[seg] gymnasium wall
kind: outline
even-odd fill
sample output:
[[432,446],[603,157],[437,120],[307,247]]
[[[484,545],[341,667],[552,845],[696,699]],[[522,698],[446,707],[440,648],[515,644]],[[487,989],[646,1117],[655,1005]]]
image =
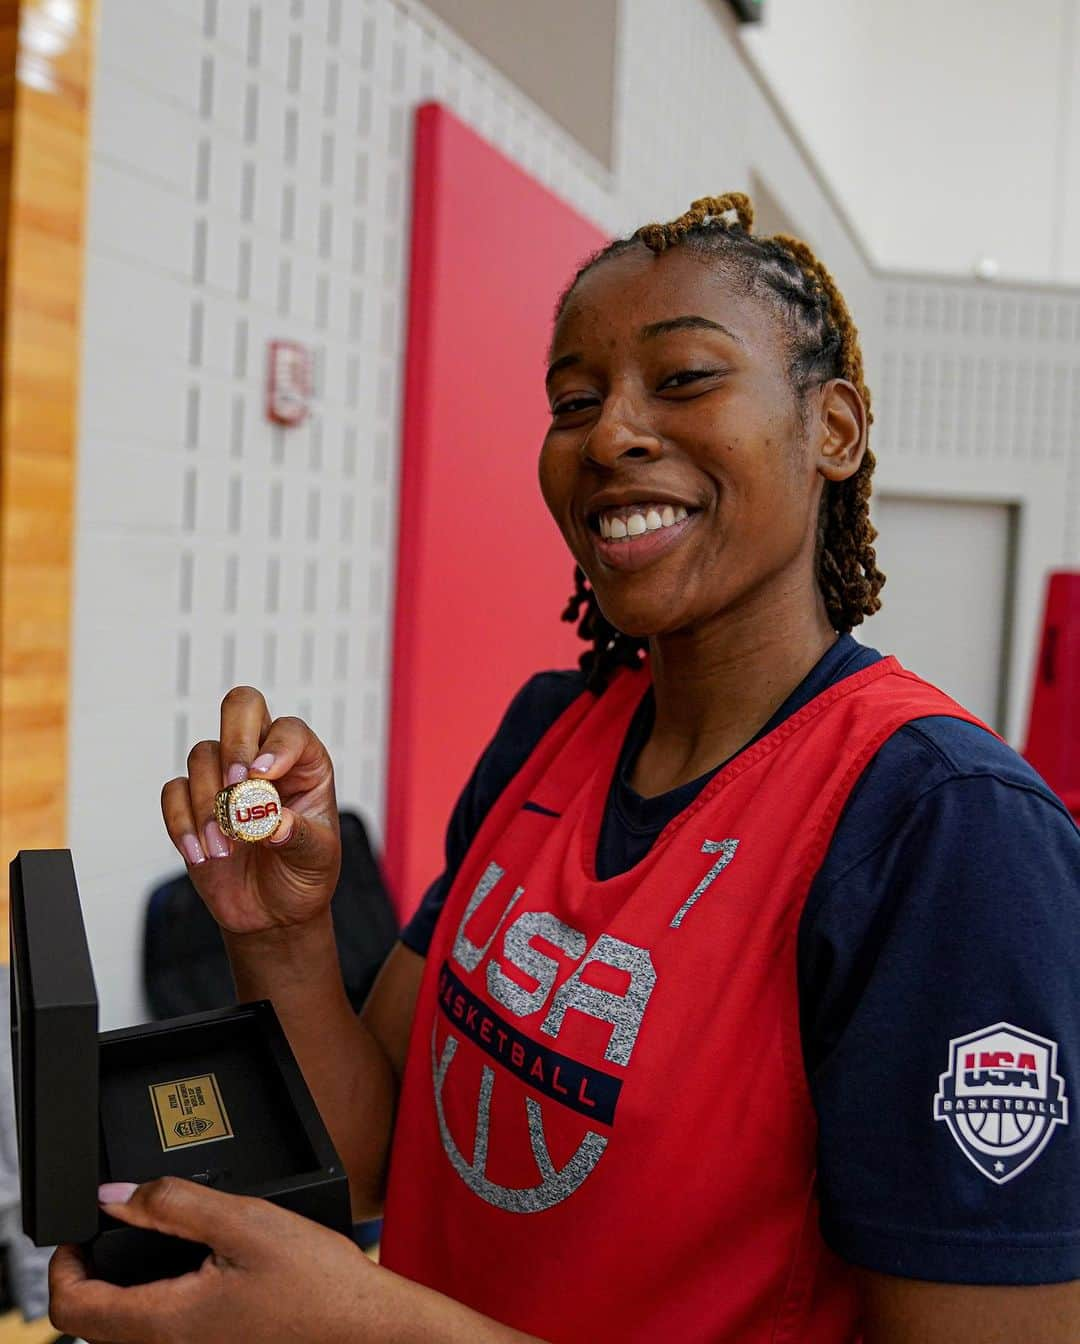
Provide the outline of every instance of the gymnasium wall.
[[[436,98],[603,230],[614,232],[678,213],[697,195],[761,181],[778,212],[811,241],[836,274],[863,332],[870,382],[883,409],[875,437],[884,481],[895,492],[983,487],[1016,492],[1036,521],[1024,592],[1034,591],[1043,560],[1080,559],[1080,537],[1065,516],[1079,508],[1077,361],[1069,352],[1076,296],[1049,296],[1054,335],[1038,347],[1045,295],[1017,308],[1036,313],[1031,334],[973,354],[971,399],[982,385],[978,357],[1008,364],[1027,406],[1039,387],[1066,388],[1055,412],[1056,448],[1002,434],[961,449],[963,410],[941,387],[947,361],[968,358],[963,318],[942,326],[943,286],[875,275],[833,197],[742,55],[726,8],[708,0],[682,0],[659,20],[654,0],[622,0],[618,26],[613,170],[600,164],[418,2],[401,0],[101,0],[86,279],[69,787],[70,829],[107,1027],[139,1019],[143,1009],[136,964],[147,890],[180,865],[161,827],[157,793],[197,738],[215,735],[219,695],[240,680],[264,687],[274,712],[308,716],[336,757],[340,798],[383,828],[388,669],[393,599],[412,116],[416,104]],[[265,341],[279,335],[306,341],[317,351],[314,415],[300,431],[272,430],[261,413]],[[1017,669],[1030,665],[1030,629],[1016,639]],[[912,398],[934,397],[912,429]]]
[[1080,0],[1044,0],[1035,6],[1007,0],[913,0],[868,4],[853,0],[771,0],[767,24],[744,28],[742,39],[860,226],[870,255],[879,265],[969,277],[979,257],[995,258],[1001,277],[1080,284],[1080,60]]
[[[1015,510],[1016,525],[1010,557],[1011,610],[1005,621],[1007,637],[1003,714],[994,725],[1016,745],[1023,745],[1046,572],[1066,564],[1080,565],[1080,290],[893,276],[880,277],[879,375],[873,386],[877,406],[875,495],[993,503]],[[920,618],[940,641],[962,642],[966,636],[965,610],[978,599],[978,572],[957,582],[956,572],[943,562],[936,584],[925,588]],[[905,553],[891,548],[885,531],[878,545],[885,573],[903,570]],[[864,626],[867,642],[875,642],[875,617]]]

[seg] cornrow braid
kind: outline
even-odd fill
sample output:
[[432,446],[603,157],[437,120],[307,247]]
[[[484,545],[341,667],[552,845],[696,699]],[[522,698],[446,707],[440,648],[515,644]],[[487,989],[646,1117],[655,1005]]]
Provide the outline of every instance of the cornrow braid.
[[[602,263],[642,244],[658,255],[679,244],[719,261],[740,275],[750,290],[771,300],[780,309],[786,325],[789,375],[800,400],[812,387],[838,377],[854,384],[867,410],[867,434],[873,419],[857,328],[835,280],[804,241],[786,234],[768,238],[753,235],[754,207],[746,194],[733,192],[694,201],[689,210],[668,224],[645,224],[627,238],[617,239],[588,258],[560,296],[554,314],[557,323],[579,279]],[[845,481],[825,483],[818,523],[816,575],[832,627],[846,633],[881,608],[879,594],[886,578],[879,568],[873,543],[877,535],[868,515],[875,458],[868,446],[857,472]],[[561,619],[576,622],[578,634],[592,645],[580,658],[589,688],[600,692],[618,667],[641,665],[648,641],[619,633],[604,617],[580,567],[575,569],[575,588]]]

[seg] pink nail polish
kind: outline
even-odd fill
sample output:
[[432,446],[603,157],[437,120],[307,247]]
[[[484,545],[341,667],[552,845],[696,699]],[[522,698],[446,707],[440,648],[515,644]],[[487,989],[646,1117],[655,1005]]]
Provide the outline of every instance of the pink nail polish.
[[196,836],[192,834],[186,834],[181,838],[180,845],[187,861],[192,866],[205,862],[205,855]]
[[230,786],[243,781],[248,777],[248,768],[244,765],[240,763],[235,763],[229,767],[226,777],[226,786]]
[[231,852],[228,840],[224,835],[215,820],[206,824],[204,832],[206,840],[207,851],[210,858],[228,858]]
[[267,843],[271,845],[280,845],[286,843],[291,836],[294,823],[292,818],[287,812],[278,830],[268,839]]
[[252,763],[251,770],[263,773],[270,769],[274,762],[275,756],[269,753],[264,753],[255,759]]
[[136,1189],[138,1188],[137,1184],[125,1182],[114,1182],[100,1185],[98,1189],[98,1202],[103,1205],[114,1204],[123,1204],[129,1202]]

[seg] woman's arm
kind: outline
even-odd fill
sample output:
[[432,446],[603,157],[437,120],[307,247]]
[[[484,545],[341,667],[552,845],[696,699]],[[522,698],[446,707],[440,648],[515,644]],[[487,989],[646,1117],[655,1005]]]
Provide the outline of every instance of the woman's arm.
[[859,1274],[864,1310],[864,1344],[951,1344],[960,1339],[976,1344],[1075,1344],[1080,1338],[1080,1282],[1030,1286],[978,1286],[925,1282],[865,1271]]
[[354,1013],[343,985],[329,912],[307,924],[285,930],[243,935],[224,934],[240,1001],[271,998],[329,1134],[348,1173],[354,1218],[371,1218],[380,1213],[396,1100],[425,960],[399,943],[381,970],[360,1018]]
[[[342,982],[331,916],[331,902],[342,860],[332,762],[324,746],[307,725],[296,718],[272,719],[264,697],[255,688],[240,686],[227,693],[220,708],[220,738],[201,741],[188,753],[188,774],[167,782],[161,796],[166,829],[186,863],[191,881],[222,930],[240,1000],[269,998],[274,1004],[348,1175],[356,1215],[369,1216],[378,1212],[393,1121],[397,1087],[422,970],[422,959],[403,948],[394,953],[376,986],[364,1025],[352,1011]],[[279,829],[263,843],[249,844],[227,838],[217,825],[215,799],[220,788],[249,777],[273,781],[282,800]]]
[[479,1314],[464,1305],[371,1263],[349,1239],[262,1200],[231,1195],[168,1177],[139,1187],[104,1187],[107,1213],[123,1222],[208,1244],[213,1250],[197,1273],[133,1287],[119,1287],[90,1277],[80,1251],[71,1245],[58,1248],[50,1267],[50,1315],[57,1328],[85,1338],[120,1344],[236,1344],[268,1344],[287,1339],[333,1344],[539,1344],[534,1338]]

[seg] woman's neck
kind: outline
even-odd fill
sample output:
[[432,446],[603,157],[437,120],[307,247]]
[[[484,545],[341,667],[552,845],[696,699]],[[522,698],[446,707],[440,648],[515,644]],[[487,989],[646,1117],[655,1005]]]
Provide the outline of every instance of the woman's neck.
[[650,656],[656,708],[653,730],[634,767],[631,782],[637,792],[650,797],[690,781],[729,758],[754,737],[837,639],[815,590],[816,601],[807,602],[807,593],[791,594],[791,602],[769,602],[767,611],[749,606],[737,612],[720,614],[704,627],[651,640]]

